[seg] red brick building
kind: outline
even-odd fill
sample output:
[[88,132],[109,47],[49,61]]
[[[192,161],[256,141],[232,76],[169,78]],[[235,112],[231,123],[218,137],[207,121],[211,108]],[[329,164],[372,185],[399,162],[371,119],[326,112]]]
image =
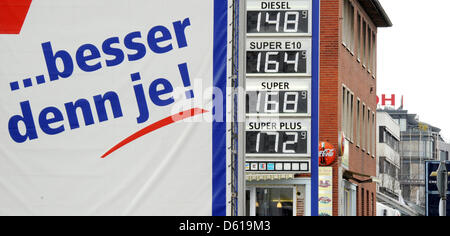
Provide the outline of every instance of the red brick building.
[[338,147],[340,143],[341,134],[345,134],[348,145],[348,159],[341,158],[333,166],[333,215],[347,215],[370,216],[376,215],[376,185],[371,177],[376,175],[376,144],[377,72],[376,60],[377,56],[377,33],[379,27],[392,27],[391,22],[378,0],[322,0],[321,5],[320,94],[320,141],[326,141]]

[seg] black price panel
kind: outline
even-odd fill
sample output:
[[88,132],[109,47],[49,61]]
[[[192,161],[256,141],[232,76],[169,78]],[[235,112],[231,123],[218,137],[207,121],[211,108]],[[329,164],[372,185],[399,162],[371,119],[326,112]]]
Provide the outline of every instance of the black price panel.
[[307,119],[271,119],[264,120],[256,118],[258,119],[250,119],[247,121],[246,140],[246,148],[247,156],[273,156],[275,155],[279,157],[288,156],[306,156],[310,155],[310,136],[311,138],[310,129],[310,121]]
[[309,10],[289,11],[283,10],[285,11],[247,11],[247,33],[303,33],[305,34],[309,32]]
[[308,105],[309,91],[247,91],[246,108],[247,114],[308,114]]
[[259,0],[247,0],[247,34],[252,35],[284,35],[288,34],[305,35],[310,35],[312,23],[311,11],[312,7],[311,0],[289,0],[281,1]]
[[310,75],[311,59],[311,42],[312,41],[300,38],[291,39],[281,38],[259,38],[249,39],[247,42],[247,51],[246,55],[247,65],[247,75],[251,74],[258,75],[267,74],[286,75],[290,74],[301,75]]
[[307,51],[304,50],[302,51],[253,51],[247,52],[247,73],[303,73],[301,74],[307,73]]
[[246,146],[248,154],[308,154],[308,131],[295,131],[291,132],[285,131],[250,131],[246,133]]

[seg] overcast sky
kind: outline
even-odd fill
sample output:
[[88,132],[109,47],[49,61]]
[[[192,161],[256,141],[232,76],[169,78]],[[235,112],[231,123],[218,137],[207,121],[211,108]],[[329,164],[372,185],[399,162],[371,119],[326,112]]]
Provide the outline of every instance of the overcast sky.
[[448,143],[450,139],[450,94],[450,46],[450,1],[440,0],[379,0],[395,26],[391,28],[380,28],[378,34],[378,94],[391,94],[404,95],[405,108],[412,113],[417,113],[422,121],[442,129],[442,134]]

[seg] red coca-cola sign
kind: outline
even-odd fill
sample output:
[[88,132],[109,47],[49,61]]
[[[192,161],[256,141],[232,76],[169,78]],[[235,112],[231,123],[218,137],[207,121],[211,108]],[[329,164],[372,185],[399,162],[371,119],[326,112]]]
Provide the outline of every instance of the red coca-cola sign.
[[329,143],[325,142],[320,142],[319,147],[319,165],[322,166],[329,166],[333,164],[336,160],[337,156],[337,151],[334,147],[334,146]]

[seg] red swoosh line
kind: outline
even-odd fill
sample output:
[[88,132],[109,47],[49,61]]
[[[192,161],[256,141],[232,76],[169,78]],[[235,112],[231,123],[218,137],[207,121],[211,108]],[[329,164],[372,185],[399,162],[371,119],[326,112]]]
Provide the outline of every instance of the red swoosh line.
[[164,127],[188,118],[193,117],[197,115],[203,114],[209,112],[205,110],[198,108],[192,108],[194,109],[184,111],[174,115],[168,117],[148,126],[137,132],[125,139],[105,153],[101,158],[105,158],[114,152],[134,141],[148,134]]

